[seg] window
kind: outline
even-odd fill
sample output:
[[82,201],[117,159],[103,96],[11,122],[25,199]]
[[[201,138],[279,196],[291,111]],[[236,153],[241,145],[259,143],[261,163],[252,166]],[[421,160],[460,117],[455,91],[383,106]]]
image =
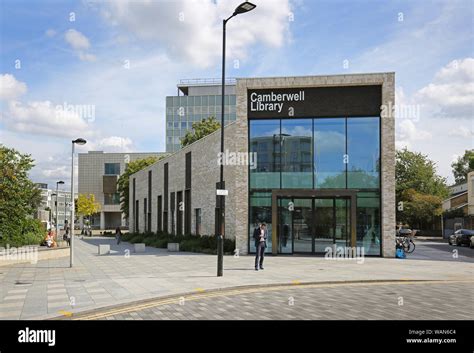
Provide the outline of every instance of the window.
[[250,192],[250,207],[249,214],[250,212],[249,233],[249,251],[255,253],[256,250],[252,235],[253,235],[253,230],[257,227],[259,223],[266,223],[268,232],[266,252],[271,252],[272,248],[272,221],[271,198],[271,192]]
[[157,198],[157,218],[158,216],[157,223],[157,228],[158,232],[164,231],[163,230],[162,224],[163,226],[162,219],[162,197],[160,194]]
[[118,193],[104,193],[104,204],[107,205],[116,205],[120,204],[120,194]]
[[[282,174],[281,178],[282,188],[312,188],[313,183],[312,162],[311,158],[303,157],[306,153],[310,157],[312,153],[312,136],[313,134],[312,119],[298,119],[292,120],[286,119],[281,121],[281,130],[280,139],[274,142],[281,145],[281,166]],[[278,145],[273,148],[278,151]]]
[[105,163],[105,175],[120,175],[120,163]]
[[201,235],[201,225],[202,219],[201,214],[201,210],[200,208],[196,208],[195,211],[195,234],[197,235]]
[[365,254],[370,255],[380,255],[381,242],[380,241],[380,196],[378,192],[359,192],[357,196],[357,231],[356,229],[357,237],[357,246],[364,247]]
[[[281,161],[280,156],[280,120],[254,120],[249,122],[250,126],[250,152],[257,153],[257,161],[255,169],[250,169],[250,188],[280,188],[280,165]],[[262,156],[269,156],[265,158],[259,158]]]
[[348,156],[347,175],[347,188],[379,189],[379,164],[380,163],[379,146],[380,142],[379,137],[379,117],[370,118],[347,118],[347,152]]
[[345,118],[324,118],[324,119],[314,119],[314,161],[315,183],[315,188],[346,188],[346,166],[344,158],[346,153],[346,137]]
[[145,227],[144,231],[147,232],[149,231],[148,227],[147,216],[147,206],[148,206],[147,202],[147,198],[144,198],[143,205],[144,203],[144,227]]

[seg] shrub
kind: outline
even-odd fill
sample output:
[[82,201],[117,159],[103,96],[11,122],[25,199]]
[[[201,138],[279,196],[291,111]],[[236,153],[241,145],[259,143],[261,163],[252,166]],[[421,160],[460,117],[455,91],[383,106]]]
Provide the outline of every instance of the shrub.
[[8,244],[12,247],[18,247],[26,245],[37,245],[41,244],[44,239],[46,232],[43,227],[39,220],[30,218],[25,218],[22,222],[18,232],[13,232],[8,234],[0,240],[1,246],[5,246]]
[[[148,246],[159,248],[167,248],[167,244],[171,242],[178,243],[180,244],[180,250],[183,251],[196,252],[210,254],[217,254],[217,238],[212,235],[203,235],[199,236],[193,235],[171,235],[164,232],[158,232],[156,233],[127,233],[122,236],[122,240],[132,243],[144,243]],[[234,254],[235,244],[235,240],[225,239],[224,242],[224,254]]]

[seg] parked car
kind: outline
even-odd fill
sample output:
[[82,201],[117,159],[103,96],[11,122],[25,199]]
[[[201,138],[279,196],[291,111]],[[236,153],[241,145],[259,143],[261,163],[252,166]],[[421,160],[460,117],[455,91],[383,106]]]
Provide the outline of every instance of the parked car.
[[458,245],[456,246],[469,245],[471,248],[473,243],[471,237],[472,239],[474,235],[474,231],[466,229],[460,229],[456,231],[449,238],[448,243],[451,245]]
[[398,233],[399,233],[398,236],[402,237],[406,236],[407,237],[411,237],[413,232],[412,231],[412,230],[407,228],[403,228],[401,229],[400,229]]

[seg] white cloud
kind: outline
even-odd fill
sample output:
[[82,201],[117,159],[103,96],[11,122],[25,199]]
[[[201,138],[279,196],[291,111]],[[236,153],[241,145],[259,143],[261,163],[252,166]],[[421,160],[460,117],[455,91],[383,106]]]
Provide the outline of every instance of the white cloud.
[[422,88],[415,94],[414,99],[420,102],[425,107],[430,110],[435,117],[473,119],[474,111],[474,58],[465,58],[465,59],[452,61],[436,73],[433,82]]
[[90,47],[90,41],[85,35],[78,31],[73,29],[69,29],[64,35],[65,41],[69,44],[81,61],[87,61],[91,62],[96,60],[95,55],[86,52]]
[[90,45],[88,38],[78,31],[73,29],[69,29],[65,34],[64,36],[65,40],[73,49],[78,50],[85,50],[89,49]]
[[397,132],[402,140],[412,141],[429,139],[433,136],[431,133],[425,130],[422,130],[418,127],[415,124],[412,120],[405,119],[398,122],[398,128]]
[[79,56],[80,60],[85,61],[87,61],[92,62],[96,60],[96,56],[95,55],[81,52],[79,52]]
[[80,134],[82,135],[88,132],[88,125],[84,119],[76,113],[72,111],[67,111],[61,110],[50,101],[37,101],[29,102],[25,104],[18,101],[10,101],[8,104],[8,110],[2,114],[3,121],[6,127],[13,131],[36,134],[51,136],[66,137],[71,137]]
[[17,98],[22,95],[26,93],[27,89],[27,85],[23,82],[18,81],[13,75],[9,74],[0,75],[0,99],[8,101]]
[[89,150],[98,150],[108,152],[134,152],[133,143],[130,138],[127,137],[111,136],[108,137],[102,138],[96,141],[88,141],[87,145]]
[[[141,39],[148,40],[164,45],[167,53],[172,59],[187,60],[200,67],[211,67],[221,55],[222,27],[222,20],[232,14],[235,9],[236,2],[222,1],[215,2],[211,0],[193,1],[182,0],[166,2],[161,2],[124,0],[104,3],[103,14],[110,24],[125,28],[133,35]],[[227,50],[228,58],[239,59],[245,59],[247,55],[247,48],[257,43],[272,47],[282,46],[289,34],[289,14],[291,10],[289,0],[268,0],[259,2],[256,9],[249,13],[237,16],[227,26]]]
[[474,138],[474,131],[472,130],[471,130],[465,126],[457,126],[453,128],[448,132],[449,137],[450,136],[457,137],[469,138],[470,137],[471,139]]

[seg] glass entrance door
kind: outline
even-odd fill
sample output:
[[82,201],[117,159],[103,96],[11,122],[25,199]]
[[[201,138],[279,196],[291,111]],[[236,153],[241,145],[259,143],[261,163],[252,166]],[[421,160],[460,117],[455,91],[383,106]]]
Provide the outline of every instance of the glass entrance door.
[[311,198],[278,198],[278,252],[284,254],[299,253],[322,254],[326,253],[326,248],[335,246],[340,247],[348,246],[350,235],[350,198],[328,197],[313,197]]
[[280,198],[278,201],[278,234],[279,238],[278,241],[278,252],[284,254],[291,254],[293,251],[293,221],[294,203],[291,198]]
[[315,226],[314,239],[315,244],[314,247],[314,253],[324,253],[326,248],[331,246],[334,242],[334,217],[335,219],[334,210],[334,198],[315,198],[314,203]]

